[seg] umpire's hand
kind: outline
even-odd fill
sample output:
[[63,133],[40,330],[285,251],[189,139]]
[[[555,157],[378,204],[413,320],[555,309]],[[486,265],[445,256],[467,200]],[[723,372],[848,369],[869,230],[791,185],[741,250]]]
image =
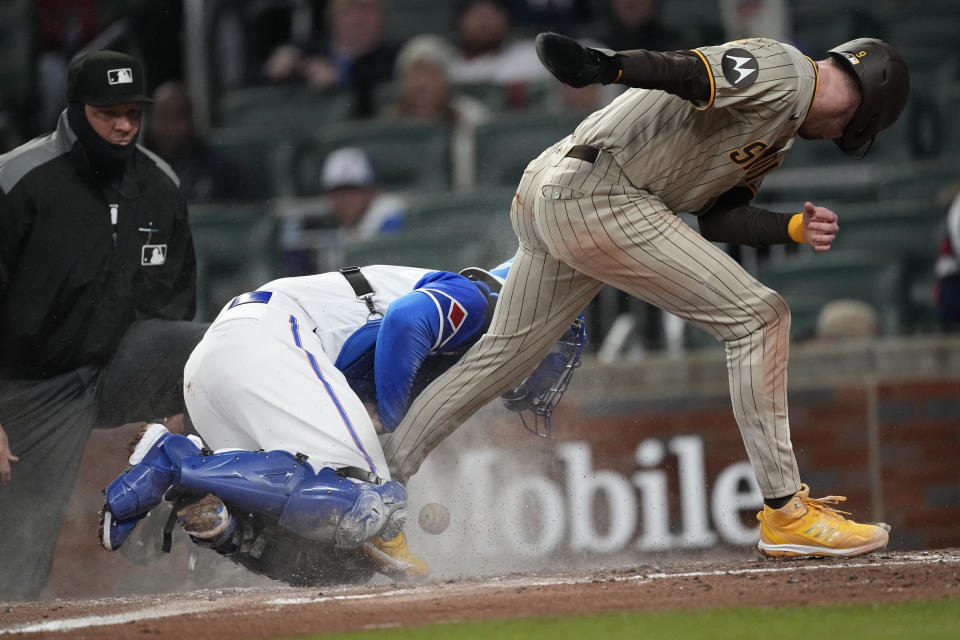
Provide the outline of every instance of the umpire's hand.
[[620,62],[615,53],[584,47],[571,38],[554,33],[540,33],[536,39],[536,51],[543,65],[560,81],[573,87],[580,88],[595,83],[609,84],[619,78],[621,70]]
[[0,484],[10,483],[11,478],[11,468],[10,463],[19,461],[19,457],[13,456],[9,448],[9,442],[1,423],[0,423]]
[[809,201],[804,203],[803,220],[804,237],[814,251],[823,252],[829,250],[839,230],[838,215],[828,208],[816,206]]

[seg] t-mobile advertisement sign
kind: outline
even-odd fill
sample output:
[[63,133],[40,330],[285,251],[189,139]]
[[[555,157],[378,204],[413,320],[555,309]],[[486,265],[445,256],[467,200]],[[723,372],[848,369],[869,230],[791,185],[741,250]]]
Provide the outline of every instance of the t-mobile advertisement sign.
[[[596,462],[592,445],[584,441],[556,443],[552,459],[532,460],[512,450],[489,447],[439,451],[409,484],[411,514],[408,530],[412,538],[432,549],[426,555],[447,552],[462,557],[543,559],[661,551],[703,549],[721,545],[751,547],[758,540],[758,525],[753,515],[762,507],[762,498],[748,461],[736,462],[722,469],[714,478],[706,475],[704,439],[698,436],[680,435],[667,438],[650,438],[640,441],[633,453],[635,468],[629,473],[604,468]],[[427,536],[415,525],[419,507],[426,502],[441,502],[451,510],[451,526],[440,536]]]

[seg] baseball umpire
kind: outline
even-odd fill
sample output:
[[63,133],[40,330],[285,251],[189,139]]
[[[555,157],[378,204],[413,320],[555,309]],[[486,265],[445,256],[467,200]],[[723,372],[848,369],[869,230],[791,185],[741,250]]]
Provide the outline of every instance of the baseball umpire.
[[[726,344],[732,406],[764,500],[759,548],[766,555],[854,556],[885,547],[889,526],[854,523],[829,506],[842,498],[811,499],[799,473],[790,437],[787,406],[787,371],[790,313],[783,298],[757,281],[711,241],[761,246],[806,242],[816,251],[828,251],[838,230],[836,213],[806,201],[800,213],[775,213],[750,205],[763,177],[778,167],[797,137],[832,140],[850,156],[863,159],[878,132],[894,123],[905,106],[909,89],[908,70],[901,56],[887,43],[871,38],[856,39],[831,49],[825,60],[813,61],[789,45],[767,39],[748,39],[688,51],[660,52],[641,50],[617,52],[585,48],[560,34],[539,34],[536,48],[545,67],[566,84],[619,83],[632,87],[606,107],[588,116],[574,131],[527,165],[512,204],[511,219],[520,244],[488,333],[452,368],[427,388],[415,401],[398,429],[383,444],[395,478],[403,481],[415,472],[426,453],[474,412],[525,375],[605,283],[686,319]],[[700,234],[683,223],[675,212],[698,213]]]
[[162,160],[137,144],[144,104],[149,102],[141,62],[127,54],[104,50],[80,55],[69,64],[66,91],[67,106],[54,131],[0,156],[0,512],[0,600],[36,599],[47,581],[61,522],[88,435],[92,427],[115,427],[131,421],[157,419],[183,412],[182,373],[185,361],[207,325],[194,322],[196,266],[186,207],[175,175]]

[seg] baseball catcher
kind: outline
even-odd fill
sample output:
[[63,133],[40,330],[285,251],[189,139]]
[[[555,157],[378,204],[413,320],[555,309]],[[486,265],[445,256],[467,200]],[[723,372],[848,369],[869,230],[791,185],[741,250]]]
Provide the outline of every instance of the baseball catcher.
[[[379,265],[270,282],[256,291],[238,296],[225,307],[191,356],[185,369],[184,395],[199,437],[173,434],[158,424],[147,427],[129,460],[131,466],[109,485],[101,514],[100,543],[109,550],[117,550],[142,518],[163,500],[175,503],[174,516],[197,544],[211,548],[252,571],[293,584],[309,585],[368,579],[375,571],[397,578],[422,576],[430,569],[409,551],[402,531],[407,517],[405,487],[391,479],[376,433],[395,429],[416,393],[455,362],[487,328],[509,262],[491,271],[472,267],[461,274]],[[538,381],[529,381],[523,395],[531,399],[512,408],[550,417],[532,398],[541,396],[578,363],[553,359]]]

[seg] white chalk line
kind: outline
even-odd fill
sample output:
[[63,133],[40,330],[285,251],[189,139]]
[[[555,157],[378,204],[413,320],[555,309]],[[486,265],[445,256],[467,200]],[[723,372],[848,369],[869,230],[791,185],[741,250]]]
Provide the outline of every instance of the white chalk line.
[[[495,590],[512,589],[520,585],[532,587],[587,584],[594,582],[633,582],[644,583],[668,579],[780,573],[799,573],[810,571],[902,566],[933,562],[960,563],[960,557],[928,553],[902,555],[901,559],[870,562],[833,562],[827,559],[825,564],[796,566],[767,567],[672,573],[662,572],[647,574],[611,576],[600,579],[590,576],[534,580],[519,578],[496,579],[496,583],[471,584],[471,588]],[[0,628],[0,635],[18,633],[69,631],[82,628],[113,625],[217,610],[231,606],[226,602],[221,604],[207,602],[204,606],[176,604],[161,608],[155,607],[118,614],[72,618]],[[350,601],[434,592],[436,584],[429,584],[406,589],[398,589],[382,592],[349,594],[312,597],[274,598],[264,601],[265,605],[276,608],[342,601]]]
[[18,633],[69,631],[89,627],[107,626],[152,619],[157,619],[210,611],[221,607],[215,605],[197,606],[181,605],[177,604],[158,608],[136,610],[124,613],[101,616],[88,616],[48,621],[40,623],[31,623],[5,628],[0,628],[0,635]]

